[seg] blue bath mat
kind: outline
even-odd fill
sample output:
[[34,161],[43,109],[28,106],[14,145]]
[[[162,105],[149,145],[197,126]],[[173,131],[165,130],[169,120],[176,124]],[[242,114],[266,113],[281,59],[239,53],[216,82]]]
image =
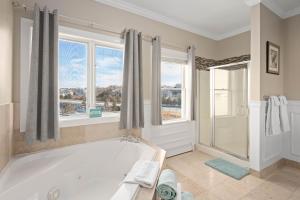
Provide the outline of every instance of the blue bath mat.
[[249,174],[249,169],[241,167],[237,165],[222,159],[218,158],[219,159],[210,160],[205,162],[205,164],[227,175],[238,180],[242,179],[245,176]]

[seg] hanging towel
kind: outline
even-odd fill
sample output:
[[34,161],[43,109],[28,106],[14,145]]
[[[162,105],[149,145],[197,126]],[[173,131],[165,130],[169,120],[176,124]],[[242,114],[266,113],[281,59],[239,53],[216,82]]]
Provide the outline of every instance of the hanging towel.
[[266,136],[277,135],[281,133],[280,121],[279,110],[280,102],[278,97],[276,96],[270,96],[268,100],[267,108],[266,121]]
[[280,118],[281,128],[282,132],[288,132],[290,131],[290,127],[288,115],[287,106],[288,102],[285,96],[279,96],[280,106]]
[[129,183],[138,184],[144,187],[148,188],[152,188],[154,185],[158,175],[159,169],[159,162],[155,161],[139,160],[134,164],[134,165],[127,175],[123,181],[125,183]]
[[176,176],[174,171],[169,169],[166,169],[162,171],[158,181],[157,188],[156,188],[158,195],[161,199],[168,200],[173,200],[176,198],[177,194],[177,183]]

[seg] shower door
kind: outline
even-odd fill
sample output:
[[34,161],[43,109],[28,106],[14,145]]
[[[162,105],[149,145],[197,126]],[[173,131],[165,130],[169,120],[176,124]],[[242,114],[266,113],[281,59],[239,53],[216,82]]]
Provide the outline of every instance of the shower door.
[[225,152],[247,160],[248,154],[248,83],[247,65],[243,65],[239,66],[235,66],[211,69],[211,84],[210,88],[211,106],[212,134],[212,146]]

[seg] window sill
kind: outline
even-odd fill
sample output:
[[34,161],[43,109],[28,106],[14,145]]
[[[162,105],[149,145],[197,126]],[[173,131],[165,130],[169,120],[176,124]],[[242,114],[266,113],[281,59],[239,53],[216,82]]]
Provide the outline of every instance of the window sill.
[[174,120],[167,120],[162,122],[162,125],[170,125],[183,123],[192,122],[186,119],[176,119]]
[[67,117],[61,117],[59,121],[59,124],[60,128],[73,127],[87,125],[99,124],[106,123],[116,123],[120,121],[120,119],[119,114],[111,114],[111,115],[94,118],[89,118],[88,115],[73,116]]

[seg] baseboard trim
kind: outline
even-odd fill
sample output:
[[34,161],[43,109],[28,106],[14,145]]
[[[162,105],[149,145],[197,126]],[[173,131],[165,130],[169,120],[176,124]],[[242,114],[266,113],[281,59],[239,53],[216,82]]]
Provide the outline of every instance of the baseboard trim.
[[269,166],[265,168],[260,171],[255,171],[257,170],[250,169],[250,173],[255,176],[261,178],[267,178],[271,175],[277,170],[285,166],[293,167],[296,168],[300,169],[300,163],[298,162],[283,158],[281,159]]
[[285,159],[285,165],[288,166],[300,169],[300,163],[299,162],[287,159]]

